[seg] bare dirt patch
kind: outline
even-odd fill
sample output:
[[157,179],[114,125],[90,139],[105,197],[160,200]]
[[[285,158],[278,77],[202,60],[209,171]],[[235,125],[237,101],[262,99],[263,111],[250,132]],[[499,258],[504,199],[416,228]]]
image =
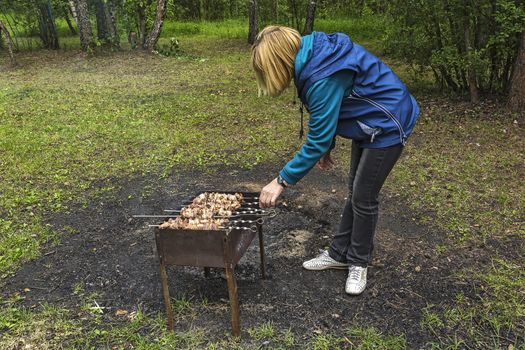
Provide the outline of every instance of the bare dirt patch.
[[[335,173],[323,174],[314,170],[301,185],[288,189],[279,208],[279,215],[265,224],[265,241],[270,279],[261,281],[257,242],[253,244],[236,269],[241,307],[241,323],[244,330],[270,320],[279,329],[290,329],[304,338],[310,338],[315,329],[337,334],[356,326],[373,326],[387,334],[406,334],[409,347],[421,347],[433,337],[420,329],[421,309],[429,304],[442,305],[452,301],[458,292],[474,297],[474,286],[459,280],[453,275],[461,265],[484,262],[483,253],[461,260],[455,257],[456,252],[438,253],[435,247],[445,241],[444,234],[429,227],[420,226],[399,199],[386,193],[382,198],[382,207],[376,239],[375,260],[370,268],[368,289],[359,297],[351,297],[344,294],[345,271],[310,272],[302,269],[301,263],[329,244],[332,235],[337,226],[346,194],[346,178]],[[113,322],[115,311],[121,309],[132,311],[139,307],[146,312],[164,312],[152,231],[144,227],[146,222],[130,219],[133,213],[159,213],[162,209],[169,208],[201,189],[254,190],[266,181],[273,168],[261,168],[253,170],[229,172],[223,168],[213,173],[184,170],[162,181],[141,179],[128,183],[117,196],[94,203],[87,209],[74,209],[69,213],[50,217],[50,222],[55,228],[65,232],[60,246],[46,248],[41,258],[28,263],[13,277],[5,281],[2,295],[21,294],[27,307],[45,302],[71,308],[79,307],[72,297],[77,286],[82,285],[86,293],[96,292],[99,296],[97,302],[105,307],[107,322]],[[169,268],[172,296],[189,300],[192,307],[178,311],[175,327],[180,331],[196,327],[206,330],[212,338],[221,338],[229,329],[228,293],[221,269],[212,271],[211,278],[205,278],[200,268]],[[142,195],[145,188],[153,188],[150,194]]]

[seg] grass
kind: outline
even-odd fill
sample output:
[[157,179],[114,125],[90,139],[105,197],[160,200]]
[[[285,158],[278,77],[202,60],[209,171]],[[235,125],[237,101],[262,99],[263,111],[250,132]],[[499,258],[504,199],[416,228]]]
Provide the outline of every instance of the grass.
[[[173,165],[237,164],[248,167],[288,154],[297,142],[290,134],[286,120],[295,115],[290,92],[276,102],[257,98],[242,43],[228,42],[194,41],[195,49],[187,48],[201,58],[161,59],[150,56],[127,53],[87,60],[66,54],[64,62],[55,61],[52,52],[39,63],[20,56],[21,68],[4,72],[0,81],[0,151],[2,155],[0,173],[0,207],[2,212],[0,242],[0,275],[12,274],[21,261],[37,256],[39,246],[58,237],[41,221],[44,211],[67,211],[66,202],[84,200],[111,190],[114,184],[109,180],[152,172],[168,172]],[[225,53],[209,57],[204,52],[219,49]],[[202,73],[199,79],[193,78],[196,71]],[[145,73],[142,67],[150,65],[151,69]],[[204,100],[207,108],[200,108]],[[264,107],[264,114],[257,111]]]
[[272,323],[271,322],[267,322],[260,325],[258,327],[249,329],[248,332],[251,337],[257,340],[266,339],[273,339],[275,334],[274,328]]
[[[194,38],[198,37],[212,39],[246,39],[248,35],[248,19],[229,19],[221,21],[178,21],[169,19],[164,22],[161,38],[168,38],[172,37],[181,38]],[[342,32],[348,34],[355,41],[366,44],[377,52],[380,47],[380,43],[384,36],[389,23],[388,19],[381,16],[369,14],[358,18],[316,18],[314,30],[328,32]],[[72,35],[64,19],[58,18],[55,22],[62,48],[69,49],[78,49],[80,44],[78,36]],[[36,34],[28,32],[25,28],[18,26],[14,36],[20,49],[38,49],[42,46]],[[127,34],[124,30],[124,24],[119,24],[121,38],[126,38]],[[260,23],[261,30],[265,25],[275,24],[290,25],[287,23]]]
[[[525,227],[522,222],[525,209],[525,194],[523,190],[525,142],[519,116],[508,112],[489,103],[476,107],[439,98],[435,100],[422,100],[423,111],[411,141],[401,161],[397,165],[386,184],[388,191],[408,205],[419,222],[441,228],[449,237],[449,246],[437,245],[436,252],[446,254],[451,249],[457,253],[459,247],[475,247],[486,252],[490,258],[491,266],[473,266],[467,271],[457,271],[459,279],[479,284],[479,298],[460,298],[444,308],[431,306],[422,313],[422,329],[434,335],[438,341],[431,347],[435,349],[498,348],[512,344],[517,348],[524,347],[525,321],[525,280],[522,273],[525,269]],[[500,251],[493,250],[493,241],[504,248]],[[461,256],[449,255],[453,259],[461,259]]]
[[[164,315],[146,315],[140,309],[120,316],[113,316],[114,310],[95,311],[91,309],[70,310],[44,304],[36,311],[17,306],[20,301],[14,300],[0,300],[0,332],[3,333],[0,339],[1,349],[12,350],[21,348],[58,349],[143,349],[151,350],[159,349],[207,349],[211,350],[226,349],[258,350],[265,341],[270,349],[294,349],[296,345],[295,336],[290,330],[276,331],[271,323],[264,323],[248,331],[248,335],[241,340],[234,338],[228,338],[218,341],[209,340],[204,329],[195,328],[185,332],[170,332],[166,330]],[[317,335],[308,342],[302,344],[301,348],[314,350],[337,349],[343,348],[361,350],[375,349],[382,350],[393,350],[404,349],[403,337],[384,336],[372,328],[363,329],[358,328],[348,330],[348,336],[340,338],[328,335]],[[77,302],[84,303],[81,297]],[[111,327],[106,325],[111,321]]]
[[488,271],[479,272],[474,270],[467,276],[471,279],[479,281],[478,290],[480,297],[479,304],[474,304],[462,294],[458,294],[454,303],[442,309],[435,305],[429,305],[423,311],[421,323],[422,329],[430,331],[440,341],[435,343],[433,347],[439,347],[439,344],[447,344],[452,348],[462,348],[468,345],[475,348],[502,348],[506,344],[513,344],[519,349],[525,347],[523,336],[525,332],[525,272],[522,266],[502,260],[496,258]]
[[[296,136],[297,107],[292,104],[292,90],[277,100],[255,98],[254,81],[247,62],[248,50],[240,24],[199,23],[199,33],[191,33],[192,23],[166,23],[164,44],[171,33],[180,33],[182,53],[168,58],[126,52],[80,57],[74,51],[18,53],[19,67],[13,70],[0,66],[0,273],[3,278],[15,273],[22,263],[38,256],[43,244],[57,244],[63,234],[75,234],[65,227],[62,232],[53,231],[44,221],[50,212],[67,212],[72,202],[86,203],[113,192],[132,177],[145,175],[166,176],[174,168],[221,164],[231,164],[249,168],[264,162],[283,161],[300,146]],[[418,88],[417,93],[424,111],[404,155],[387,182],[387,191],[408,205],[418,219],[448,232],[452,248],[471,245],[481,248],[493,241],[498,241],[525,256],[523,216],[525,209],[525,194],[523,190],[525,141],[521,118],[489,103],[476,107],[444,98],[424,98]],[[270,323],[253,328],[247,343],[239,344],[232,339],[207,344],[205,329],[166,334],[161,315],[145,315],[138,311],[124,318],[104,318],[94,303],[96,295],[83,295],[81,285],[77,291],[78,310],[67,310],[47,304],[34,310],[22,307],[16,299],[2,301],[0,312],[0,347],[8,349],[27,345],[42,348],[197,348],[257,348],[263,339],[283,348],[298,346],[314,349],[401,349],[407,346],[404,336],[383,335],[373,328],[353,328],[343,337],[332,334],[312,334],[307,343],[290,331],[276,331]],[[524,349],[525,320],[524,261],[493,250],[491,266],[476,266],[460,272],[459,278],[476,282],[480,298],[473,300],[461,295],[443,305],[430,305],[422,311],[421,332],[432,334],[437,341],[428,347],[433,349],[496,348],[513,343],[515,349]],[[428,86],[428,80],[413,80],[408,66],[386,59],[411,87]],[[355,31],[355,36],[376,45],[380,29],[366,31],[353,21],[345,31]],[[184,297],[176,300],[182,313],[192,306]],[[343,25],[340,21],[318,21],[319,28]],[[339,161],[347,157],[347,143],[336,150]],[[451,247],[438,245],[435,250],[445,255]],[[69,47],[75,47],[76,37],[63,40]]]
[[[199,36],[207,38],[230,39],[246,39],[248,35],[248,23],[247,19],[230,19],[223,21],[203,21],[199,22],[191,21],[177,21],[169,20],[164,23],[162,37],[172,37]],[[356,40],[369,42],[372,41],[379,41],[385,34],[386,28],[389,24],[388,19],[375,15],[371,15],[358,18],[343,18],[337,19],[329,18],[316,18],[314,30],[328,32],[343,32],[349,35]],[[287,25],[287,23],[271,23],[276,24]],[[261,28],[270,23],[260,25]]]
[[394,172],[388,186],[391,191],[397,194],[406,196],[411,207],[420,212],[428,211],[430,215],[422,216],[422,221],[439,225],[453,237],[461,241],[472,239],[481,244],[488,238],[525,237],[525,229],[522,215],[525,210],[525,194],[521,185],[524,174],[524,154],[525,144],[522,127],[515,121],[518,116],[486,106],[470,107],[458,114],[457,105],[450,104],[443,99],[436,102],[425,101],[423,114],[415,131],[417,140],[407,148],[405,156]]

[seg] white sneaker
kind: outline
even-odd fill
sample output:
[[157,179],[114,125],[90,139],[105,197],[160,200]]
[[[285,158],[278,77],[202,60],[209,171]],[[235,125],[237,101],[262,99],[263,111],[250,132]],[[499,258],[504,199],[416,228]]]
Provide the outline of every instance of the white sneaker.
[[347,294],[354,295],[358,295],[362,293],[365,289],[367,281],[367,268],[358,266],[350,266],[349,269],[348,277],[346,281],[345,290]]
[[303,268],[316,271],[328,269],[332,268],[333,269],[344,269],[348,268],[349,264],[339,262],[330,257],[328,251],[324,249],[317,257],[307,261],[303,262]]

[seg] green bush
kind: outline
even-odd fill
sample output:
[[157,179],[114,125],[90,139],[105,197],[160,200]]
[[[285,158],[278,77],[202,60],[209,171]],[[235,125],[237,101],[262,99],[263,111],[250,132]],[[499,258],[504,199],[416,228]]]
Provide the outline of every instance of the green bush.
[[[384,46],[386,52],[419,67],[431,67],[436,81],[443,87],[459,92],[468,91],[469,85],[467,81],[469,73],[475,77],[476,85],[480,90],[503,93],[507,89],[511,76],[511,69],[517,55],[518,45],[518,35],[523,30],[525,23],[525,4],[516,0],[481,0],[474,3],[455,0],[444,0],[404,1],[398,0],[388,10],[394,25],[388,26]],[[470,38],[468,48],[466,37]]]

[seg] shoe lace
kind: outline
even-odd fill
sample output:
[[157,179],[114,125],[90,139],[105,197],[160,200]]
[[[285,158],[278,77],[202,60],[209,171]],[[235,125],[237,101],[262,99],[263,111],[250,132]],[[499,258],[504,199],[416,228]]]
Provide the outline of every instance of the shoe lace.
[[325,250],[320,250],[320,252],[318,256],[317,257],[317,258],[321,258],[324,257],[329,256],[328,252]]
[[349,270],[349,278],[356,281],[360,280],[361,274],[361,268],[357,267],[351,267]]

